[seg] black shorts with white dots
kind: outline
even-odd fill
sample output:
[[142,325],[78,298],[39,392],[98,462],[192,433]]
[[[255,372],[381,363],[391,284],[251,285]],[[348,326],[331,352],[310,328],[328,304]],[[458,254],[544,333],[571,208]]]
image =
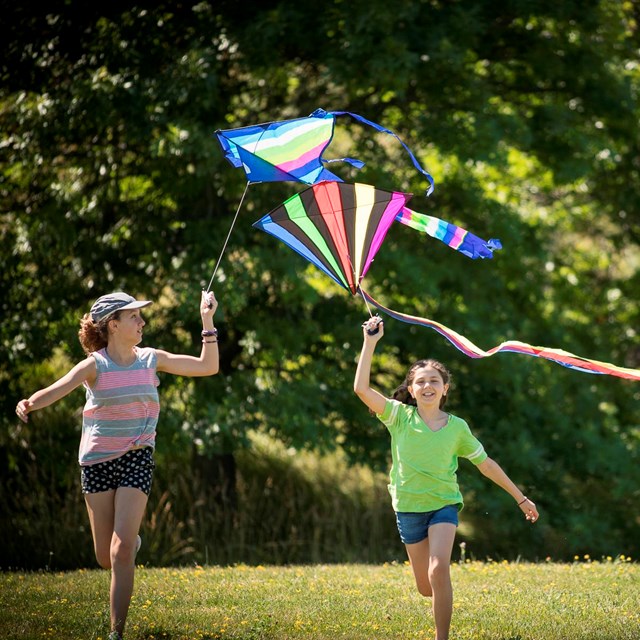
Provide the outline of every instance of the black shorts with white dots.
[[153,451],[149,446],[138,449],[131,450],[119,457],[111,460],[81,467],[81,481],[83,493],[95,493],[118,489],[120,487],[130,487],[138,489],[149,496],[151,487],[155,465],[153,458]]

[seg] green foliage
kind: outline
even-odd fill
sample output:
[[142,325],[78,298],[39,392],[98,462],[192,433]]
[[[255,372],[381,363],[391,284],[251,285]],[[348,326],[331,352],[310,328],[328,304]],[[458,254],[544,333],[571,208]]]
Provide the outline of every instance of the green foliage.
[[[277,564],[350,561],[379,562],[395,559],[403,554],[388,499],[385,475],[362,465],[349,465],[344,453],[337,451],[327,455],[285,447],[280,441],[266,435],[253,433],[248,436],[249,447],[236,456],[214,455],[183,449],[178,455],[166,444],[159,449],[153,490],[141,532],[145,542],[138,559],[154,567],[194,563],[223,565],[241,562]],[[84,504],[78,497],[80,481],[71,454],[49,437],[56,447],[50,454],[59,466],[51,469],[44,449],[46,444],[29,435],[31,462],[15,454],[15,468],[5,474],[7,490],[0,499],[1,529],[13,532],[0,550],[0,567],[7,569],[48,569],[63,570],[95,565]],[[56,486],[57,491],[34,491],[34,487]]]
[[[26,515],[46,512],[43,496],[59,509],[75,499],[77,480],[71,480],[77,443],[79,392],[20,427],[12,419],[16,401],[59,376],[82,355],[76,338],[78,319],[104,291],[121,289],[155,300],[146,334],[148,345],[192,354],[199,348],[197,307],[200,288],[207,285],[244,188],[244,176],[225,162],[213,136],[215,129],[304,115],[318,107],[354,111],[391,128],[405,140],[436,179],[436,193],[424,199],[426,185],[399,146],[344,117],[327,156],[357,156],[368,162],[362,172],[339,166],[342,177],[415,193],[412,208],[456,222],[483,237],[500,237],[505,248],[490,261],[474,262],[408,229],[392,227],[366,279],[367,290],[392,308],[437,319],[487,349],[507,338],[546,345],[630,367],[640,367],[637,294],[640,284],[637,11],[630,2],[437,2],[332,1],[322,6],[287,2],[156,3],[149,8],[59,3],[44,8],[2,3],[8,28],[0,47],[0,119],[3,135],[0,163],[0,312],[0,476],[5,487],[27,463],[40,502],[17,503],[1,518],[17,518],[33,529],[86,526],[53,510],[38,524]],[[251,185],[214,283],[220,306],[222,374],[207,380],[162,379],[161,464],[174,470],[201,457],[248,455],[250,430],[267,433],[296,450],[345,451],[349,461],[384,472],[388,463],[387,435],[350,392],[366,309],[285,247],[250,224],[298,188],[291,184]],[[568,371],[553,364],[506,354],[478,362],[466,359],[435,333],[390,321],[376,360],[375,384],[390,393],[413,360],[430,354],[448,363],[457,382],[451,410],[468,419],[490,453],[541,507],[545,520],[525,534],[531,557],[593,550],[614,554],[638,548],[637,523],[629,516],[639,496],[640,394],[637,383]],[[517,548],[508,499],[473,473],[464,475],[469,533],[484,552],[513,557]],[[159,557],[180,557],[185,548],[166,546]],[[175,501],[166,491],[180,491],[166,484],[156,500]]]

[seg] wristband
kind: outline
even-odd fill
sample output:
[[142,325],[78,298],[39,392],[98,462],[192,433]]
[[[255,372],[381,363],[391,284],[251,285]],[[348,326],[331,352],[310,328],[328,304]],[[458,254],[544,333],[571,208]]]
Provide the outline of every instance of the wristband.
[[527,501],[528,501],[528,498],[525,496],[523,500],[520,502],[519,502],[517,506],[521,506],[523,504]]
[[216,337],[218,336],[218,332],[216,328],[212,329],[214,330],[202,330],[200,335],[204,338],[205,337]]

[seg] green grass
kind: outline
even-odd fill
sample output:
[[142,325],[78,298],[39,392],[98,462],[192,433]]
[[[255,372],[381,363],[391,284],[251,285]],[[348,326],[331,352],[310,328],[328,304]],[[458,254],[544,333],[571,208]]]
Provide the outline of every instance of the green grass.
[[[248,566],[166,569],[138,568],[126,640],[185,639],[221,640],[298,639],[312,640],[346,638],[350,640],[433,639],[430,600],[422,598],[414,589],[411,571],[407,564],[283,566],[279,567]],[[451,567],[455,593],[452,640],[635,640],[640,638],[640,566],[623,558],[593,562],[586,557],[572,564],[468,562]],[[107,634],[109,572],[96,570],[84,570],[66,573],[0,573],[0,637],[5,639],[68,638],[88,640],[104,639]]]

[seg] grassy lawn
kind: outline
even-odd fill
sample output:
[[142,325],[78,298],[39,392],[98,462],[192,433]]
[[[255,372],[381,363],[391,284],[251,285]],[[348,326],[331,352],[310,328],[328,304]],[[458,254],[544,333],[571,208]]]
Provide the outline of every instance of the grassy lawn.
[[[248,566],[165,569],[139,568],[126,634],[126,640],[231,639],[327,639],[346,638],[350,640],[433,639],[430,602],[415,591],[410,569],[406,564],[382,565],[330,565],[275,567]],[[640,566],[624,558],[594,562],[586,558],[571,564],[470,562],[452,567],[455,594],[452,640],[637,640],[640,636]],[[92,640],[107,637],[109,572],[83,570],[69,573],[0,573],[0,637],[7,639],[58,638]]]

